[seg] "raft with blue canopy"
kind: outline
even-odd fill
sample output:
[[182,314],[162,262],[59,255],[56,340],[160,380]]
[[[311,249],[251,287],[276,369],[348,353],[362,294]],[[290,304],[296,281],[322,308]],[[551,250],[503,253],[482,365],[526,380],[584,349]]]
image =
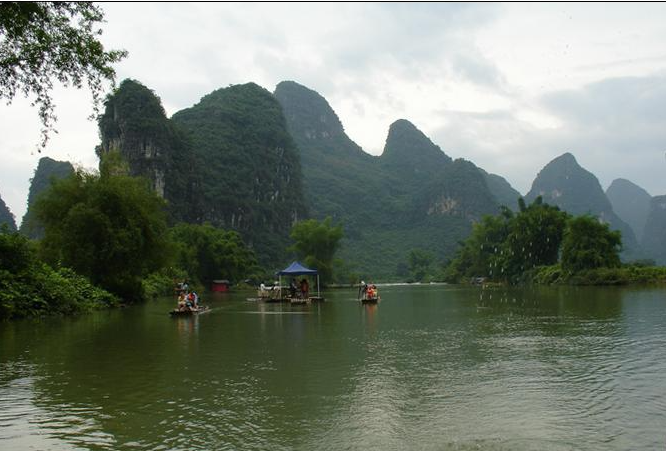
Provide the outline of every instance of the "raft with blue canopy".
[[316,276],[317,284],[317,296],[310,296],[308,300],[317,300],[324,301],[320,294],[320,284],[318,272],[317,270],[308,268],[303,265],[298,261],[294,261],[286,268],[280,271],[276,272],[276,275],[279,276],[280,298],[282,298],[282,279],[281,281],[282,276],[297,276],[301,275]]

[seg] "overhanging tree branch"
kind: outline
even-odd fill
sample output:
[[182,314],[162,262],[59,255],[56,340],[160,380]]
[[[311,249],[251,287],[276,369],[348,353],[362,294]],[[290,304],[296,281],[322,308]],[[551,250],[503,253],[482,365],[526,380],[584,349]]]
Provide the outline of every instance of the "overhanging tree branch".
[[0,7],[0,97],[10,104],[18,92],[33,99],[31,105],[37,107],[42,127],[38,151],[45,147],[51,133],[56,133],[54,124],[57,120],[52,94],[54,79],[67,87],[72,86],[79,89],[86,84],[93,97],[93,116],[98,115],[103,96],[104,82],[115,83],[115,71],[111,65],[127,56],[127,50],[106,50],[98,39],[102,32],[98,25],[104,21],[104,13],[99,7],[87,2],[1,2]]

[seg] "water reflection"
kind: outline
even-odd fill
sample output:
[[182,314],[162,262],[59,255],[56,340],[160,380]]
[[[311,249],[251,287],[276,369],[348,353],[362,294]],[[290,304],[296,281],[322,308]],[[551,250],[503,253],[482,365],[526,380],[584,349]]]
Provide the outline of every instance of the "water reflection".
[[181,341],[186,342],[190,338],[197,335],[199,328],[199,315],[193,315],[186,317],[178,317],[172,318],[176,325]]
[[378,308],[378,304],[372,304],[362,304],[360,305],[362,313],[362,316],[364,320],[369,334],[374,335],[376,331],[376,317]]
[[663,290],[573,289],[485,290],[438,286],[384,288],[381,305],[360,305],[350,301],[353,296],[343,291],[329,294],[327,303],[302,306],[250,303],[239,297],[220,300],[206,316],[174,319],[166,316],[170,301],[75,319],[0,324],[0,448],[79,449],[460,449],[657,449],[665,417],[666,325]]

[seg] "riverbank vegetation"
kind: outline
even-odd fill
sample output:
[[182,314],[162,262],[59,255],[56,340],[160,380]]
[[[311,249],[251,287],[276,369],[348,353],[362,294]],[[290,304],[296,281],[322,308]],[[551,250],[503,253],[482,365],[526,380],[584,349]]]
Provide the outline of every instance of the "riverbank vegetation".
[[343,230],[342,225],[332,225],[332,217],[328,217],[322,221],[314,219],[305,220],[295,224],[292,228],[290,236],[294,243],[289,250],[295,252],[297,257],[303,260],[306,266],[317,269],[319,273],[322,283],[330,283],[333,279],[333,275],[334,267],[340,267],[342,262],[335,259],[335,255],[340,246],[340,242],[343,237]]
[[259,270],[253,251],[246,246],[236,232],[222,230],[209,225],[179,225],[168,228],[165,202],[152,190],[147,180],[129,176],[127,166],[116,152],[103,156],[99,173],[78,169],[68,177],[56,180],[35,200],[35,219],[44,230],[44,238],[34,241],[5,227],[0,233],[0,319],[57,314],[74,314],[115,305],[137,302],[173,292],[174,281],[189,280],[191,286],[205,286],[213,279],[222,277],[238,282]]
[[666,283],[666,268],[637,263],[621,264],[619,255],[622,248],[621,234],[617,231],[611,231],[608,225],[589,215],[573,216],[545,203],[539,197],[529,206],[519,199],[519,210],[516,214],[505,208],[496,216],[486,216],[474,226],[471,234],[461,246],[454,259],[445,268],[441,278],[449,282],[463,282],[480,279],[511,284],[530,284],[617,285],[635,283]]
[[113,293],[130,302],[142,299],[141,281],[145,277],[163,267],[169,258],[169,244],[167,240],[167,225],[164,201],[152,190],[144,179],[129,176],[126,165],[117,153],[111,153],[102,160],[99,173],[89,173],[79,168],[72,176],[55,181],[38,199],[35,205],[35,216],[46,232],[40,243],[40,255],[50,265],[60,264],[87,278],[93,283]]
[[6,228],[0,232],[0,319],[8,319],[49,314],[69,315],[118,305],[119,299],[107,291],[95,286],[87,279],[68,268],[60,266],[53,267],[39,260],[36,244],[17,232],[11,232]]

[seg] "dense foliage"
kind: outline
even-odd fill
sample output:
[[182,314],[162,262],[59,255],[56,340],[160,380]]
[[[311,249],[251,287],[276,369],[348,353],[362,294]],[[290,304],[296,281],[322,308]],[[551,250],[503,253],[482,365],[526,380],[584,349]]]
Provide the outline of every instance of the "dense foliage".
[[456,256],[447,266],[444,273],[444,279],[451,281],[459,281],[463,278],[478,277],[496,277],[503,274],[500,259],[503,251],[502,247],[509,234],[513,213],[507,209],[503,209],[501,214],[494,216],[487,215],[474,225],[471,233],[458,250]]
[[237,283],[251,277],[258,270],[256,258],[254,252],[248,249],[237,232],[220,229],[209,224],[197,225],[183,223],[172,228],[169,233],[170,237],[176,248],[176,267],[183,269],[194,280],[208,286],[213,279],[227,279],[233,283]]
[[26,96],[34,96],[34,104],[38,106],[40,119],[43,125],[41,147],[45,146],[56,119],[51,91],[55,80],[65,85],[80,88],[85,81],[92,95],[95,109],[99,105],[104,87],[104,81],[114,82],[115,72],[111,64],[120,61],[128,52],[116,50],[106,51],[99,39],[101,31],[98,27],[105,20],[101,8],[88,2],[1,2],[0,7],[0,98],[11,101],[19,91]]
[[168,256],[168,248],[166,240],[166,219],[163,202],[143,179],[134,178],[126,175],[118,154],[112,153],[103,158],[99,175],[78,170],[70,177],[54,182],[50,190],[41,195],[35,205],[35,216],[45,228],[45,236],[41,243],[42,252],[47,262],[65,266],[88,278],[95,284],[127,300],[142,299],[141,281],[144,276],[162,267]]
[[335,259],[335,254],[339,247],[343,234],[343,230],[341,225],[333,225],[330,216],[321,222],[315,219],[302,221],[294,225],[290,235],[294,243],[291,248],[304,263],[308,267],[317,269],[323,283],[327,283],[331,281],[333,277],[333,270]]
[[515,281],[527,270],[539,266],[557,264],[561,241],[568,215],[556,207],[543,203],[539,196],[528,208],[521,198],[519,204],[520,208],[519,213],[512,217],[508,227],[508,233],[500,247],[500,254],[495,261],[493,277]]
[[118,301],[113,295],[92,285],[88,280],[67,268],[59,267],[55,269],[39,260],[34,246],[23,234],[11,233],[6,229],[0,231],[0,319],[6,319],[53,314],[69,315],[115,305]]
[[41,238],[43,235],[43,230],[36,222],[34,218],[33,206],[38,196],[48,188],[53,180],[61,179],[71,175],[74,171],[74,167],[68,162],[63,162],[54,160],[48,157],[42,157],[39,161],[38,165],[31,180],[28,198],[28,207],[21,223],[20,232],[31,238]]
[[541,285],[560,285],[564,284],[575,285],[619,285],[642,284],[666,284],[666,267],[645,266],[630,264],[624,264],[618,267],[602,267],[583,270],[573,273],[563,270],[560,264],[550,266],[540,267],[531,271],[525,276],[525,280]]
[[621,244],[621,233],[610,230],[608,225],[600,223],[596,218],[589,216],[573,217],[557,208],[544,203],[539,196],[528,207],[523,200],[519,200],[519,211],[515,214],[505,208],[499,216],[487,216],[475,225],[470,236],[462,245],[457,255],[444,270],[445,277],[449,282],[481,277],[493,280],[514,283],[536,280],[562,280],[589,270],[618,267]]
[[419,282],[423,281],[427,275],[431,273],[432,266],[435,260],[435,256],[430,252],[420,249],[415,249],[410,252],[408,257],[410,276],[410,280]]
[[611,231],[607,224],[600,223],[597,219],[590,216],[572,217],[567,223],[563,238],[562,245],[561,265],[564,270],[573,273],[596,268],[611,268],[620,266],[619,254],[621,246],[621,234],[617,231]]

